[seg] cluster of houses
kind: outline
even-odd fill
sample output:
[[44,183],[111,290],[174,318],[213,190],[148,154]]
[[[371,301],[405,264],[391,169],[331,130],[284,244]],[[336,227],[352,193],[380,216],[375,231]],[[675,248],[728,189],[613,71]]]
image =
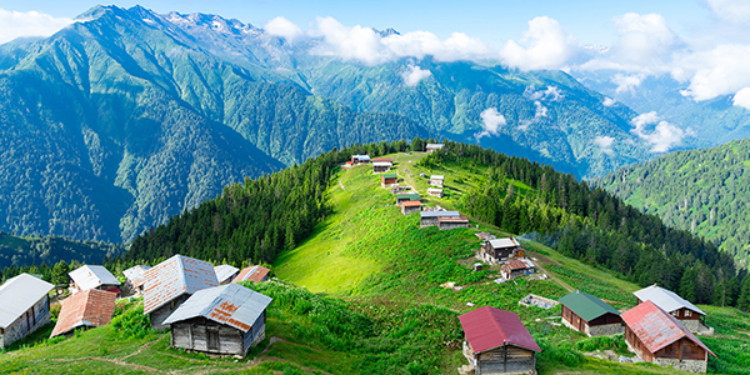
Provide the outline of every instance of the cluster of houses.
[[[562,321],[565,326],[590,336],[614,335],[623,333],[627,345],[641,360],[685,371],[706,373],[709,356],[716,356],[694,333],[706,328],[701,318],[706,315],[703,311],[671,291],[655,285],[634,292],[638,305],[622,313],[597,297],[580,291],[575,291],[559,299]],[[535,355],[541,350],[516,314],[490,307],[483,307],[458,317],[466,336],[462,351],[470,364],[459,369],[460,373],[488,374],[535,373]]]
[[[142,295],[144,299],[144,313],[150,316],[151,327],[161,330],[170,325],[173,347],[218,354],[245,356],[249,349],[265,337],[266,309],[272,299],[235,283],[242,281],[268,281],[270,270],[259,265],[251,266],[241,270],[229,265],[214,266],[208,262],[180,255],[176,255],[153,267],[138,265],[122,272],[127,280],[124,286],[103,266],[85,265],[69,273],[71,295],[62,301],[59,316],[50,336],[69,335],[77,329],[96,327],[108,324],[114,315],[116,299],[123,293],[120,286],[133,295]],[[36,331],[50,321],[50,293],[55,286],[37,277],[24,273],[9,280],[0,287],[0,350]]]

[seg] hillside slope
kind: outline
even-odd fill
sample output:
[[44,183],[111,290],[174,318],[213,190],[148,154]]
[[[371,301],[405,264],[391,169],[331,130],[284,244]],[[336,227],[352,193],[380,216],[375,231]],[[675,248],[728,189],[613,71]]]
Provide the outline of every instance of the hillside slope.
[[16,236],[0,231],[0,267],[0,271],[4,271],[8,267],[15,267],[44,264],[51,266],[61,261],[68,263],[74,260],[84,263],[101,264],[105,258],[114,258],[121,255],[126,251],[125,247],[107,243],[91,241],[76,241],[53,236],[40,237],[36,236],[24,237]]
[[746,267],[750,261],[750,244],[746,241],[750,233],[750,222],[746,210],[750,205],[750,139],[733,141],[724,145],[707,149],[676,152],[645,163],[623,168],[596,181],[594,183],[617,195],[630,204],[648,213],[657,215],[669,225],[686,230],[717,243],[720,249],[734,256],[742,267]]

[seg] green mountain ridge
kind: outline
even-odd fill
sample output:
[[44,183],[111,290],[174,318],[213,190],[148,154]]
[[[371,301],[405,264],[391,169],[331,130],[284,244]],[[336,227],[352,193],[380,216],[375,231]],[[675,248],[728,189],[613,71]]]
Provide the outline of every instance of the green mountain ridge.
[[686,230],[713,242],[722,250],[735,257],[741,267],[746,268],[750,259],[750,246],[747,242],[750,229],[746,211],[750,204],[750,139],[732,141],[727,144],[707,149],[675,152],[642,164],[626,167],[593,182],[644,212],[657,215],[668,225]]

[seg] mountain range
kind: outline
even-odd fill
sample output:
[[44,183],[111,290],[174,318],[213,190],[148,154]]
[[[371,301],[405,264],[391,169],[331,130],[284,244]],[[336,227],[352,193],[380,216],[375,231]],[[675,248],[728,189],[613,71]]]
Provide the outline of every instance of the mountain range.
[[212,15],[172,13],[161,15],[138,6],[128,9],[111,6],[92,8],[71,25],[47,39],[19,40],[0,46],[0,131],[5,142],[0,148],[0,228],[18,234],[53,234],[73,238],[127,243],[144,230],[221,192],[222,186],[294,165],[332,148],[359,143],[428,137],[474,142],[505,153],[527,157],[581,177],[593,177],[653,156],[648,142],[632,132],[631,120],[639,114],[622,104],[608,105],[604,97],[562,71],[523,72],[465,61],[445,62],[428,56],[422,59],[402,58],[375,66],[315,52],[322,41],[313,37],[290,41],[248,24]]

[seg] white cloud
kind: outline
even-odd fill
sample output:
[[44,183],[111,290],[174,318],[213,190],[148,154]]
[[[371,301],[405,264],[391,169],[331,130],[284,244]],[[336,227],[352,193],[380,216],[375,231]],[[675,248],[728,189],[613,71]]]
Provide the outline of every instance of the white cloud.
[[507,122],[504,116],[498,112],[496,108],[492,107],[486,109],[479,115],[482,120],[482,124],[481,124],[483,131],[473,134],[478,142],[482,137],[493,135],[498,135],[501,126],[505,126]]
[[322,37],[322,43],[313,48],[312,53],[322,55],[336,56],[346,60],[357,60],[369,65],[378,64],[404,57],[413,57],[422,58],[430,54],[440,61],[475,60],[489,57],[489,48],[480,40],[461,33],[453,33],[449,38],[442,40],[434,34],[424,31],[419,31],[402,34],[394,34],[383,37],[372,29],[358,25],[351,27],[346,26],[331,17],[318,17],[312,36]]
[[611,81],[617,85],[615,92],[619,94],[629,92],[634,93],[636,88],[640,86],[640,85],[647,76],[643,74],[637,74],[629,75],[618,73],[612,77]]
[[519,43],[512,40],[507,42],[500,52],[500,58],[508,66],[522,70],[557,69],[565,66],[568,62],[580,49],[579,43],[555,20],[549,17],[544,16],[534,18],[528,22],[529,28],[523,34]]
[[677,40],[674,34],[667,25],[665,20],[660,14],[648,14],[642,15],[635,13],[628,13],[613,19],[619,38],[612,50],[613,58],[620,63],[650,68],[657,68],[662,64],[670,60],[671,50]]
[[609,97],[605,97],[602,103],[603,106],[607,107],[611,107],[615,105],[617,101]]
[[747,23],[750,19],[750,2],[743,0],[705,0],[708,5],[715,14],[722,19],[737,23]]
[[[543,118],[547,117],[548,108],[543,105],[539,100],[534,100],[535,112],[535,116],[531,119],[526,119],[521,121],[517,128],[518,130],[525,131],[533,124],[537,123]],[[542,92],[539,91],[535,93]]]
[[74,20],[67,18],[57,18],[50,15],[34,11],[26,12],[22,12],[5,10],[0,8],[0,43],[4,43],[20,37],[25,37],[38,36],[42,37],[51,35],[74,22]]
[[[630,132],[652,145],[651,152],[658,153],[666,152],[672,148],[681,144],[683,138],[693,133],[689,130],[684,130],[672,124],[660,119],[656,112],[651,112],[641,114],[632,119],[631,123],[634,127]],[[646,131],[648,126],[656,124],[651,132]]]
[[283,17],[279,16],[271,20],[263,27],[266,32],[271,35],[282,37],[292,42],[297,38],[303,35],[302,29],[295,24],[289,20]]
[[536,90],[535,85],[530,85],[526,87],[523,96],[531,100],[545,100],[558,101],[564,97],[561,91],[558,87],[549,85],[545,90]]
[[733,100],[733,105],[742,107],[746,109],[750,109],[750,87],[745,87],[740,90],[734,95]]
[[609,155],[614,155],[614,151],[612,147],[615,139],[609,136],[597,136],[593,141],[595,145],[599,147],[602,153]]
[[698,101],[712,99],[718,96],[734,94],[744,87],[750,86],[750,51],[750,45],[731,44],[718,46],[712,50],[694,53],[680,61],[680,69],[673,72],[673,77],[679,80],[689,79],[690,83],[688,88],[681,93]]
[[535,119],[539,119],[543,117],[547,117],[547,113],[548,109],[539,101],[535,101],[534,103],[535,107]]
[[405,86],[410,87],[415,87],[418,83],[424,79],[428,78],[433,75],[430,70],[422,70],[419,66],[413,65],[409,65],[406,71],[401,73],[401,77],[403,81]]

